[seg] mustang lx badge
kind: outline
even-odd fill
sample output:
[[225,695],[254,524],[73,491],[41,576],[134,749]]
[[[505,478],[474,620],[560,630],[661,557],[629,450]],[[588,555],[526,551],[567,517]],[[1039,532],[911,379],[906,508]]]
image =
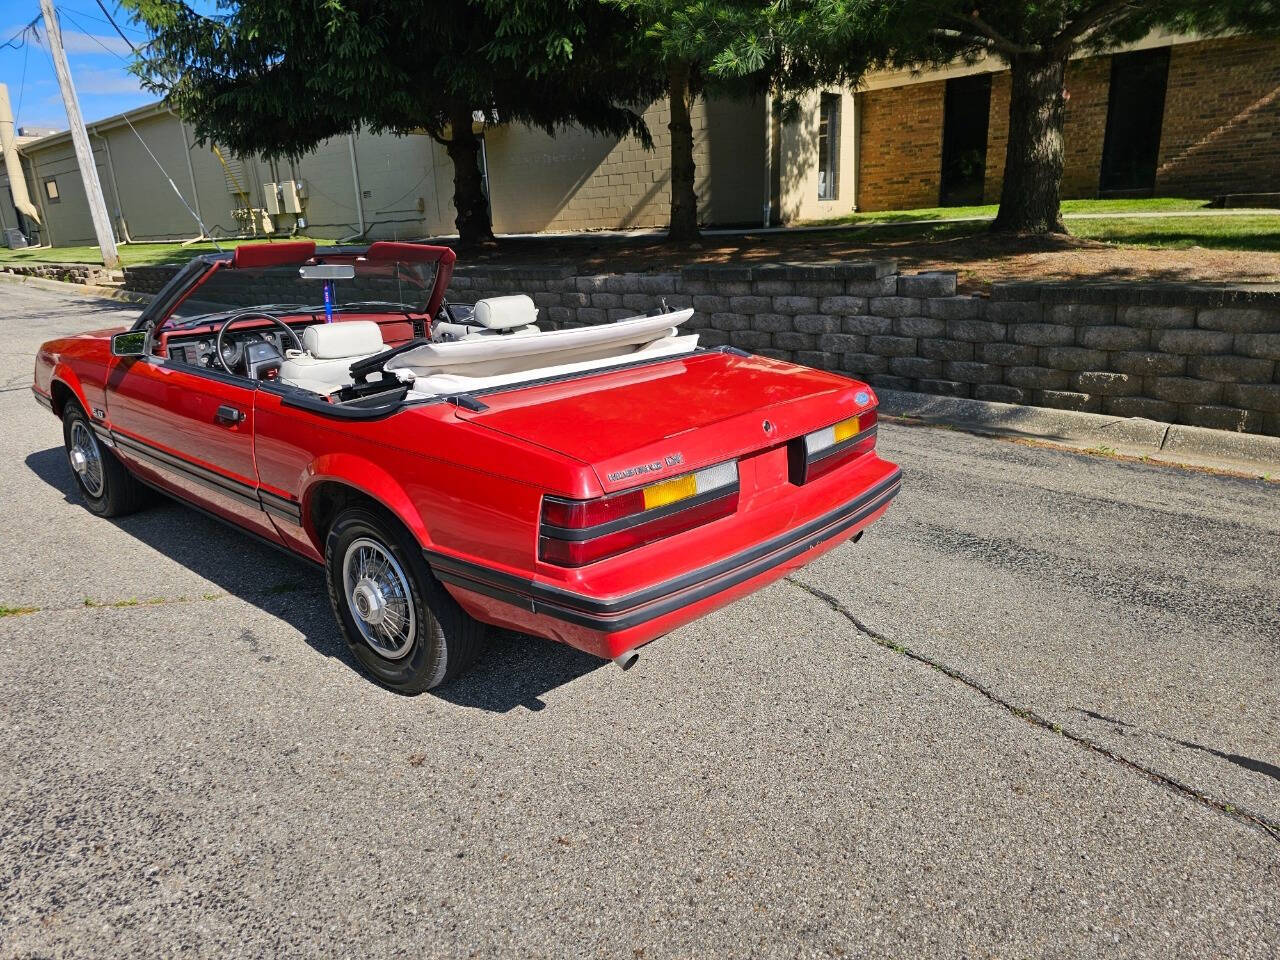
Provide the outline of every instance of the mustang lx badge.
[[676,453],[667,456],[662,460],[656,460],[650,463],[640,464],[607,474],[607,479],[611,482],[616,482],[633,477],[660,471],[666,467],[672,467],[680,465],[684,462],[682,453]]

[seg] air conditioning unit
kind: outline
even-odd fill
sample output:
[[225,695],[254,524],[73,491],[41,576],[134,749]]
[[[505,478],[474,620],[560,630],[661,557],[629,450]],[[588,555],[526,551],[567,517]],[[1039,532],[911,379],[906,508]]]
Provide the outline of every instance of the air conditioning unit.
[[273,182],[263,184],[263,189],[264,207],[268,214],[275,216],[282,212],[280,201],[279,185]]
[[295,181],[284,181],[280,183],[282,199],[282,208],[283,212],[300,216],[303,212],[303,202],[307,196],[307,189],[305,180],[297,180]]
[[4,235],[5,246],[11,249],[19,249],[27,247],[28,243],[25,236],[19,228],[5,228]]

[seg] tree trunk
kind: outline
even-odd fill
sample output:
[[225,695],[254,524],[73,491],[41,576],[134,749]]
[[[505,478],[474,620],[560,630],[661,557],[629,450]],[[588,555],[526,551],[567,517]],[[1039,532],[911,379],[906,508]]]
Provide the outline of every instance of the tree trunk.
[[468,246],[492,243],[494,239],[480,163],[480,141],[473,131],[473,111],[469,104],[455,101],[450,110],[451,133],[446,148],[454,169],[454,190],[453,201],[456,212],[455,223],[459,232],[461,245]]
[[671,118],[668,126],[671,136],[671,169],[670,226],[668,239],[683,242],[696,241],[700,237],[695,186],[695,165],[693,153],[693,134],[690,116],[691,100],[690,67],[688,63],[676,62],[668,68],[668,92]]
[[1024,54],[1013,57],[1011,64],[1011,95],[1009,111],[1009,129],[1000,206],[991,230],[1000,232],[1041,234],[1066,232],[1060,209],[1060,194],[1064,163],[1063,122],[1065,101],[1064,86],[1066,59]]

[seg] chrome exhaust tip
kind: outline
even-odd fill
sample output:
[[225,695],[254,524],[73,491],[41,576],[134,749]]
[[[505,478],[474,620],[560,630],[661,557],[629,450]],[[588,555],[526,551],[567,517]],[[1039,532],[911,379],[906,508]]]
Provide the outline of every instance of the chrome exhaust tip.
[[639,655],[637,651],[633,649],[624,652],[613,659],[613,662],[624,671],[628,670],[637,662]]

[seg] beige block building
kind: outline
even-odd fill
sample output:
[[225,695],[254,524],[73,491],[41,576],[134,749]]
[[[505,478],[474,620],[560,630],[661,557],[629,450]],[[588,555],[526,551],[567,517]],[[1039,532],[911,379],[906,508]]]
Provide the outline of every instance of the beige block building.
[[[328,140],[296,162],[240,158],[223,149],[196,145],[190,127],[159,103],[87,125],[105,197],[119,242],[187,239],[201,234],[197,219],[215,236],[286,236],[295,231],[335,240],[364,234],[373,239],[423,238],[453,233],[452,167],[443,147],[426,135],[394,136],[365,134]],[[571,127],[552,135],[521,125],[476,124],[483,137],[483,161],[495,230],[504,233],[657,227],[666,225],[670,197],[669,110],[664,100],[646,111],[654,148],[646,149],[637,139],[600,137]],[[703,220],[719,224],[760,223],[766,197],[765,144],[769,134],[762,101],[700,100],[693,110],[698,193]],[[69,133],[63,132],[23,142],[20,152],[30,195],[40,208],[44,226],[21,224],[32,239],[62,247],[96,242]],[[7,178],[0,168],[0,229],[19,225],[17,212],[7,195]]]

